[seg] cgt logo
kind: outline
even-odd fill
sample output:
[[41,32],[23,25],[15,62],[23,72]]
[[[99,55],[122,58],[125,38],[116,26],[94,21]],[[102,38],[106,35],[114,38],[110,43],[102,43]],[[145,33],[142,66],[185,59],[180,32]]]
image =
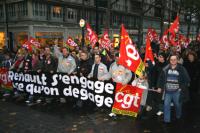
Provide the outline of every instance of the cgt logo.
[[139,107],[140,103],[139,104],[140,98],[138,93],[135,93],[135,95],[133,94],[124,94],[123,92],[119,92],[117,93],[116,93],[115,97],[115,101],[119,103],[121,103],[121,107],[125,109],[131,108],[131,106],[133,106],[137,108]]

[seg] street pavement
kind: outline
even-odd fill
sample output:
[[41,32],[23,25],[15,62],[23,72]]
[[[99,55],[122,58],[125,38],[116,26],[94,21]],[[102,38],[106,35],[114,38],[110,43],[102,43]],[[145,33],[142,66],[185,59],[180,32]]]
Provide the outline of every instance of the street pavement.
[[112,118],[108,116],[109,112],[108,110],[96,108],[92,109],[87,108],[77,109],[72,108],[72,105],[68,104],[61,105],[57,103],[53,103],[50,105],[36,105],[29,107],[23,102],[25,101],[20,102],[12,101],[14,100],[3,101],[0,98],[0,133],[200,133],[200,105],[199,107],[200,100],[196,103],[191,103],[184,107],[184,112],[183,119],[179,121],[173,120],[172,124],[167,125],[162,122],[162,117],[155,116],[155,113],[151,112],[144,114],[144,118],[136,119],[132,117],[124,116],[119,116]]

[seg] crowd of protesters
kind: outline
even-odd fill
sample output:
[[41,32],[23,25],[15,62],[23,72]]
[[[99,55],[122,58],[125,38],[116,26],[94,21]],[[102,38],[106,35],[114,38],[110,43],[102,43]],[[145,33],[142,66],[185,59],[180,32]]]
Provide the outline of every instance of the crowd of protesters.
[[[139,77],[123,66],[118,64],[119,54],[119,48],[111,48],[107,50],[100,48],[98,44],[93,48],[88,47],[78,48],[71,50],[65,47],[60,47],[56,45],[42,47],[31,52],[30,52],[25,48],[20,48],[14,57],[9,51],[4,50],[0,53],[0,63],[1,67],[5,67],[11,70],[28,72],[35,71],[39,73],[46,72],[54,73],[59,72],[69,74],[74,74],[102,81],[109,80],[125,85],[128,84],[144,89],[141,102],[141,107],[139,117],[145,111],[150,111],[154,110],[158,116],[164,114],[164,122],[168,123],[171,122],[170,115],[170,111],[172,100],[176,111],[176,117],[177,119],[181,118],[182,112],[181,107],[184,102],[196,102],[199,90],[200,72],[199,65],[200,60],[199,44],[193,45],[196,47],[189,47],[178,53],[175,47],[170,48],[167,50],[162,50],[159,48],[160,44],[152,43],[152,47],[154,54],[155,64],[149,61],[145,62],[145,72]],[[22,99],[30,106],[34,103],[51,103],[53,98],[35,97],[31,95],[27,96],[22,95],[15,89],[12,96],[17,100]],[[145,50],[142,46],[139,51],[142,58],[144,58]],[[11,97],[9,93],[2,90],[3,98]],[[82,106],[82,101],[77,101],[74,106]],[[66,103],[66,98],[60,98],[58,102]]]

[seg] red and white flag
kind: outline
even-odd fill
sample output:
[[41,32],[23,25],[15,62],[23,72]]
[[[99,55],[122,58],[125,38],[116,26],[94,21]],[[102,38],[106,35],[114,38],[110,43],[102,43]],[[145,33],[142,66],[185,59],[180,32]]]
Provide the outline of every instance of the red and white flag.
[[75,47],[79,46],[74,42],[73,38],[69,36],[66,42],[66,44],[70,45],[69,46]]
[[32,45],[29,40],[27,41],[23,44],[22,43],[22,47],[26,49],[30,52],[32,52],[33,48],[32,50]]
[[191,43],[191,39],[190,38],[186,38],[185,42],[183,46],[185,47],[183,48],[187,48],[190,43]]
[[198,42],[200,42],[200,34],[198,34],[197,39]]
[[176,34],[169,34],[169,41],[172,46],[177,46],[178,44],[178,39],[176,38]]
[[155,64],[155,63],[153,55],[151,45],[150,38],[147,34],[146,39],[146,49],[144,61],[145,63],[148,59],[149,60],[153,63],[151,64]]
[[174,21],[171,26],[170,25],[169,32],[172,34],[174,34],[174,37],[177,32],[178,34],[179,28],[179,16],[177,15],[176,19]]
[[112,112],[116,114],[128,115],[130,116],[137,117],[138,112],[140,108],[140,105],[142,97],[143,89],[141,89],[135,86],[129,85],[127,85],[123,86],[123,85],[118,83],[116,86],[115,91],[115,98],[114,103],[112,107]]
[[154,41],[160,42],[159,41],[159,37],[155,29],[151,28],[148,28],[147,34],[151,42]]
[[122,24],[121,28],[121,32],[120,49],[120,54],[119,61],[118,63],[122,65],[135,73],[135,74],[140,75],[141,75],[144,70],[145,69],[144,64],[141,58],[140,57],[140,56],[134,45],[127,32],[126,29],[125,29],[123,24]]
[[31,37],[30,37],[29,41],[34,47],[39,48],[42,46],[40,44],[35,38]]
[[107,49],[108,51],[111,46],[111,42],[109,38],[108,31],[106,31],[108,30],[104,31],[104,33],[102,37],[99,41],[99,43],[101,47]]
[[97,34],[93,31],[88,22],[86,25],[87,33],[88,31],[87,36],[92,46],[93,49],[95,45],[98,41],[98,37]]
[[162,37],[161,38],[160,42],[162,42],[160,43],[164,45],[164,49],[168,49],[169,47],[168,33],[168,29],[166,30],[165,31]]

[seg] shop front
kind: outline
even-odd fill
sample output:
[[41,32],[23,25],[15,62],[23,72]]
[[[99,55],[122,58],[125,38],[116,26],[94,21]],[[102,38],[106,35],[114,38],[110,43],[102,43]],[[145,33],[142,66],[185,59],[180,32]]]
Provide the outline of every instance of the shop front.
[[55,39],[59,40],[58,41],[58,45],[61,46],[63,46],[63,42],[64,38],[63,36],[63,32],[35,32],[35,37],[38,41],[38,42],[42,43],[40,44],[44,46],[46,45],[50,45],[50,46],[54,44]]
[[0,32],[0,49],[4,49],[2,48],[6,45],[5,42],[5,32]]
[[13,45],[14,51],[21,47],[23,43],[24,44],[28,39],[28,32],[14,32],[14,47]]

